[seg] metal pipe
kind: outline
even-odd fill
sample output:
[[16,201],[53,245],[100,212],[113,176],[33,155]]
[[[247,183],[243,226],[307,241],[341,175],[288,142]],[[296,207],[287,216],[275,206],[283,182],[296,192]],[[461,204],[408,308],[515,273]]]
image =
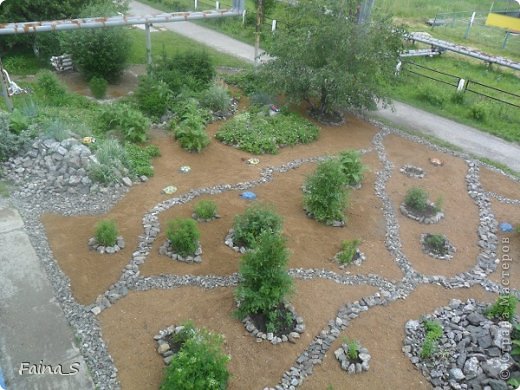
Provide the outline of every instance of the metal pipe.
[[151,30],[150,32],[151,24],[146,22],[145,26],[146,34],[146,50],[147,62],[148,68],[150,68],[152,64],[152,59],[151,40]]
[[0,24],[0,35],[24,34],[41,32],[83,29],[93,28],[112,27],[141,24],[165,23],[191,20],[216,18],[230,16],[238,16],[242,15],[242,10],[236,9],[231,9],[227,10],[221,10],[193,12],[182,12],[144,16],[133,16],[129,15],[106,17],[90,18],[66,20],[50,21],[28,22]]

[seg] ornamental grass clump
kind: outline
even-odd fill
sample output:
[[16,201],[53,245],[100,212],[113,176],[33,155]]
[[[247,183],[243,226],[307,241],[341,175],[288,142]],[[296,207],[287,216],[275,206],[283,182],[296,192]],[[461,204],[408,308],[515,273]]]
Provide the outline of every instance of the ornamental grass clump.
[[217,213],[217,206],[215,202],[211,200],[201,200],[195,205],[194,209],[194,213],[197,218],[206,220],[211,219],[216,217]]
[[117,227],[115,221],[109,220],[103,220],[96,224],[95,231],[95,236],[96,242],[100,245],[107,247],[113,246],[116,244],[118,235],[119,235]]

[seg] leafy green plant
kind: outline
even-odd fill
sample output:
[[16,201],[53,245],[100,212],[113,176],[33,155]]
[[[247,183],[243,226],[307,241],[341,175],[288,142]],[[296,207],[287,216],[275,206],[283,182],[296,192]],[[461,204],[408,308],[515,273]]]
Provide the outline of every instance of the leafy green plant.
[[516,378],[512,378],[508,380],[507,383],[513,387],[513,388],[518,389],[520,386],[520,380]]
[[185,257],[194,255],[198,247],[200,235],[196,222],[192,219],[175,219],[168,222],[166,234],[170,242],[171,248],[178,254]]
[[460,92],[456,92],[452,94],[450,100],[451,102],[459,105],[463,105],[465,102],[465,97],[464,93]]
[[201,200],[196,204],[194,208],[194,212],[197,217],[201,219],[210,219],[214,218],[217,214],[217,206],[215,202],[211,200]]
[[427,234],[424,239],[424,241],[427,247],[432,251],[440,255],[444,255],[447,254],[446,241],[446,240],[443,235],[439,234]]
[[154,119],[158,119],[165,114],[167,109],[172,104],[173,95],[167,84],[162,81],[150,76],[141,76],[139,79],[139,83],[137,89],[134,94],[138,108],[146,115]]
[[407,191],[404,202],[407,207],[415,211],[422,212],[426,210],[429,206],[428,199],[428,193],[421,188],[417,187],[412,187]]
[[316,220],[320,222],[329,223],[333,221],[345,221],[344,209],[347,207],[348,193],[344,187],[345,181],[344,174],[340,162],[335,159],[330,159],[319,164],[316,169],[315,173],[307,178],[305,182],[304,209],[311,213]]
[[441,108],[444,107],[445,103],[445,97],[444,95],[435,93],[435,92],[428,88],[419,88],[417,91],[417,97],[418,99],[428,103],[433,106]]
[[128,166],[131,172],[136,176],[143,176],[152,177],[154,174],[152,163],[152,158],[155,157],[156,148],[153,144],[144,148],[134,144],[127,144],[125,147],[126,153],[126,157],[128,161]]
[[420,357],[423,359],[430,358],[435,352],[438,340],[442,337],[443,331],[442,325],[438,321],[432,320],[424,320],[423,324],[425,331],[425,337],[420,353]]
[[353,261],[356,254],[357,249],[361,242],[361,240],[356,239],[354,240],[346,240],[342,241],[341,251],[339,253],[337,257],[341,264],[349,264]]
[[340,153],[338,158],[342,166],[342,170],[346,179],[346,184],[353,186],[358,185],[362,181],[363,177],[363,173],[366,169],[361,161],[359,152],[355,150],[348,150]]
[[271,206],[258,203],[256,203],[246,209],[243,214],[239,214],[235,218],[233,227],[234,231],[234,244],[237,245],[251,248],[255,246],[257,240],[262,233],[267,232],[271,234],[279,234],[282,229],[282,219]]
[[70,132],[66,123],[60,118],[52,118],[42,123],[43,131],[45,136],[56,140],[60,142],[70,137]]
[[280,113],[272,117],[262,110],[257,111],[251,110],[251,111],[239,114],[220,127],[216,134],[216,138],[220,141],[227,144],[236,146],[240,149],[255,154],[274,154],[278,152],[279,147],[310,143],[318,138],[319,130],[315,125],[294,113]]
[[109,220],[103,220],[96,224],[95,231],[95,238],[98,244],[104,246],[113,246],[117,243],[118,231],[115,221]]
[[511,337],[512,337],[512,348],[511,355],[516,356],[520,356],[520,323],[515,323],[513,329]]
[[180,121],[177,123],[173,122],[175,139],[177,139],[183,149],[190,151],[199,152],[207,146],[209,145],[210,141],[209,137],[205,130],[206,119],[203,115],[204,112],[199,109],[195,100],[191,99],[182,108],[182,114],[180,114]]
[[24,115],[21,111],[15,108],[11,114],[10,117],[9,125],[9,129],[16,134],[20,134],[22,131],[27,130],[30,124],[30,121],[28,117]]
[[231,101],[231,97],[227,88],[217,84],[213,84],[206,90],[202,92],[200,99],[201,105],[206,108],[207,108],[213,112],[226,111],[230,107]]
[[486,121],[488,117],[488,113],[487,106],[483,103],[476,103],[470,107],[470,114],[472,118],[479,122],[486,122]]
[[96,76],[94,76],[90,79],[89,83],[89,87],[93,95],[96,99],[102,99],[105,97],[107,89],[108,83],[104,78]]
[[139,111],[134,109],[126,104],[119,103],[108,105],[102,109],[98,117],[98,124],[100,132],[105,133],[109,131],[114,131],[121,136],[124,140],[135,143],[141,143],[147,141],[147,134],[150,123],[148,119]]
[[230,375],[227,368],[230,357],[222,352],[223,338],[219,335],[211,333],[203,329],[194,332],[192,336],[188,337],[177,354],[176,353],[166,369],[165,376],[160,387],[161,390],[193,390],[197,389],[220,390],[226,389]]
[[26,130],[22,131],[18,134],[16,134],[10,130],[10,115],[4,112],[0,112],[0,161],[6,160],[10,157],[14,156],[23,149],[26,144],[32,139],[32,135],[30,130]]
[[267,319],[266,324],[266,330],[268,333],[281,334],[285,330],[290,329],[294,322],[294,317],[292,313],[288,310],[283,307],[283,305],[278,305],[280,306],[270,311],[266,315]]
[[193,321],[189,320],[181,324],[182,328],[179,332],[174,332],[171,336],[171,343],[172,343],[179,346],[180,347],[189,339],[193,337],[197,332],[197,331],[194,325]]
[[236,313],[240,319],[250,315],[257,314],[264,315],[267,319],[269,314],[277,310],[283,304],[285,297],[293,290],[293,282],[287,272],[288,252],[285,239],[280,234],[265,230],[257,238],[255,248],[243,256],[240,263],[240,280],[236,292],[236,297],[239,303]]
[[499,296],[494,304],[486,310],[486,314],[488,318],[497,320],[502,321],[512,321],[514,317],[518,300],[514,295],[508,294]]

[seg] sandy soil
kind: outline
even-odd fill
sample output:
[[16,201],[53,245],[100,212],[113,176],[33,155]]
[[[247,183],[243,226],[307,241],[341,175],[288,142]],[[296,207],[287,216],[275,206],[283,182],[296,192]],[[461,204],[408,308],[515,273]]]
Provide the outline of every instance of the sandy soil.
[[[463,160],[444,154],[431,151],[425,147],[393,135],[386,138],[384,143],[388,156],[394,164],[393,174],[388,184],[387,189],[396,210],[403,201],[407,191],[412,187],[420,187],[426,190],[429,194],[431,201],[435,201],[438,197],[442,197],[442,206],[445,216],[439,223],[431,225],[420,224],[397,211],[404,252],[416,270],[424,274],[445,275],[453,275],[468,270],[476,263],[476,259],[479,252],[477,230],[479,219],[478,207],[469,196],[466,189],[465,178],[467,171],[467,166]],[[456,253],[452,260],[448,261],[435,259],[423,253],[421,248],[420,237],[422,233],[444,234],[456,248]],[[423,168],[426,174],[423,179],[409,178],[398,171],[404,164],[410,164]],[[435,167],[427,160],[431,157],[441,159],[445,164],[440,167]]]
[[515,199],[520,199],[520,183],[511,180],[503,175],[498,174],[486,168],[480,168],[480,175],[481,183],[483,187],[486,191],[493,192],[508,198]]
[[[298,158],[333,154],[348,148],[369,148],[377,129],[355,118],[350,118],[342,127],[323,127],[319,140],[311,144],[282,149],[277,156],[260,156],[260,164],[252,167],[244,162],[251,155],[214,141],[201,154],[192,154],[182,150],[169,134],[156,130],[152,132],[152,142],[160,147],[162,156],[154,161],[155,176],[146,183],[137,185],[106,215],[65,217],[51,214],[42,217],[54,255],[60,267],[70,279],[72,291],[79,303],[90,304],[112,284],[118,280],[122,269],[129,260],[142,230],[141,218],[146,211],[167,198],[160,190],[168,185],[178,186],[177,196],[195,188],[246,181],[257,178],[263,167],[279,165]],[[307,330],[298,343],[275,346],[256,342],[233,316],[233,288],[209,290],[188,287],[162,291],[133,292],[99,315],[103,336],[114,359],[123,390],[157,388],[162,378],[163,364],[155,349],[153,337],[160,329],[192,318],[197,324],[226,336],[225,351],[230,354],[231,389],[257,389],[276,384],[301,352],[336,313],[340,306],[373,293],[376,289],[365,286],[342,286],[328,280],[296,281],[296,293],[291,300],[306,322]],[[384,247],[385,225],[379,200],[374,193],[374,180],[380,164],[375,153],[371,152],[362,158],[369,168],[362,189],[352,191],[346,228],[328,228],[307,218],[303,213],[301,185],[316,164],[308,164],[284,174],[275,174],[273,182],[254,188],[259,200],[272,203],[284,219],[284,229],[291,254],[289,267],[320,268],[356,274],[377,274],[389,280],[400,280],[403,275]],[[396,136],[388,136],[383,143],[394,166],[393,176],[386,187],[396,210],[410,186],[419,185],[428,190],[433,200],[442,195],[446,218],[436,225],[422,225],[398,214],[403,250],[417,271],[427,274],[452,275],[470,269],[475,263],[478,252],[477,242],[478,208],[467,194],[464,177],[468,168],[463,160],[439,153]],[[432,286],[422,286],[406,300],[372,309],[350,325],[345,334],[360,340],[373,354],[372,370],[352,380],[341,371],[333,357],[333,347],[324,362],[304,384],[304,389],[325,389],[329,382],[336,389],[349,388],[430,388],[428,384],[405,358],[401,351],[404,323],[449,302],[450,297],[494,299],[478,288],[463,290],[447,290]],[[160,215],[161,227],[172,217],[189,217],[196,200],[212,198],[217,204],[222,219],[199,224],[203,249],[203,263],[199,265],[179,263],[158,254],[158,249],[165,239],[164,231],[160,233],[146,262],[141,267],[141,275],[173,274],[228,275],[238,270],[239,257],[222,242],[236,215],[248,205],[235,191],[218,195],[202,197],[185,205],[172,208]],[[87,249],[87,241],[93,234],[95,223],[102,218],[115,219],[128,246],[116,255],[100,255]],[[419,237],[422,232],[444,233],[458,249],[452,261],[440,261],[424,255],[420,249]],[[361,248],[368,258],[361,266],[341,270],[329,260],[339,249],[342,239],[362,238]],[[503,194],[512,198],[519,186],[482,169],[485,187],[500,187]],[[407,178],[397,170],[407,163],[425,168],[426,177],[421,180]],[[494,202],[493,209],[499,219],[513,216],[520,222],[519,207],[507,206]],[[429,156],[445,160],[445,165],[436,169],[428,161]],[[179,169],[184,164],[192,167],[190,174],[180,174]],[[221,123],[209,125],[208,132],[213,136]],[[519,254],[518,242],[511,247]],[[497,273],[494,280],[501,281]]]

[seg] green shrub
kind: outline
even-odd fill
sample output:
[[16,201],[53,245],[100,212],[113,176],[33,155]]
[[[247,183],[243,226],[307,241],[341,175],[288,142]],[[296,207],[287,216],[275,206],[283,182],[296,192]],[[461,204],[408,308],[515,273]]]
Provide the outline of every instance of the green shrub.
[[346,181],[347,185],[356,186],[361,182],[363,178],[363,174],[365,167],[361,161],[360,154],[357,150],[347,150],[339,154],[339,158]]
[[189,52],[179,53],[170,58],[168,58],[164,55],[155,68],[154,72],[157,78],[165,82],[171,90],[177,93],[181,91],[185,88],[195,91],[201,91],[207,88],[214,77],[216,73],[215,68],[208,54],[204,51],[191,51]]
[[425,331],[425,337],[420,353],[420,357],[424,359],[429,358],[435,353],[436,348],[438,340],[442,337],[443,331],[442,325],[438,321],[430,320],[424,320],[423,324]]
[[421,188],[416,187],[412,187],[407,191],[404,202],[406,206],[412,210],[416,211],[421,212],[425,211],[429,205],[428,202],[428,193]]
[[429,234],[425,237],[424,241],[428,248],[434,252],[440,255],[444,255],[448,252],[445,246],[446,245],[446,241],[444,237],[442,235],[438,234]]
[[34,86],[34,91],[39,100],[49,105],[60,106],[64,105],[67,100],[67,92],[65,88],[55,74],[47,70],[38,72],[36,76],[36,82]]
[[118,103],[116,104],[106,105],[101,111],[98,117],[99,129],[103,134],[109,131],[114,131],[119,134],[121,138],[127,141],[135,143],[141,143],[147,141],[147,134],[150,123],[148,119],[139,111],[134,109],[126,104]]
[[271,310],[266,314],[267,321],[266,322],[266,332],[269,333],[279,334],[285,330],[290,329],[293,324],[295,320],[293,314],[291,312],[281,305],[278,306],[278,307]]
[[158,119],[165,114],[167,109],[171,105],[173,96],[171,91],[166,83],[149,76],[140,76],[138,86],[134,96],[136,100],[138,108],[146,115],[154,119]]
[[495,303],[491,307],[487,309],[486,314],[488,318],[497,320],[502,321],[512,321],[514,317],[518,300],[514,295],[508,294],[506,295],[500,295]]
[[236,115],[235,117],[225,123],[216,133],[216,138],[220,141],[227,144],[236,146],[240,149],[255,154],[263,154],[265,153],[274,154],[278,152],[279,147],[310,143],[318,138],[319,130],[315,125],[296,114],[292,113],[281,113],[272,117],[268,116],[266,112],[260,111],[257,112],[251,111]]
[[166,234],[170,242],[171,248],[178,254],[184,257],[194,255],[198,247],[200,236],[200,234],[195,221],[191,219],[175,219],[168,222],[168,226]]
[[305,182],[304,207],[307,211],[311,213],[316,220],[320,222],[329,223],[333,221],[345,221],[344,211],[347,206],[348,193],[344,186],[345,179],[341,164],[337,159],[330,159],[319,164],[316,169],[315,173],[307,178]]
[[[123,27],[113,27],[109,28],[89,29],[81,29],[69,32],[63,35],[62,48],[71,56],[86,80],[89,80],[95,76],[102,78],[110,82],[116,82],[120,77],[125,67],[130,54],[131,41],[129,33],[127,29]],[[113,7],[109,6],[92,5],[85,8],[82,12],[82,16],[89,17],[97,17],[100,15],[110,16],[115,14]]]
[[117,243],[118,231],[117,226],[115,222],[111,220],[103,220],[96,224],[95,231],[95,238],[98,244],[104,246],[113,246]]
[[190,320],[188,320],[181,325],[182,329],[178,332],[173,333],[171,336],[171,342],[176,345],[180,347],[189,339],[193,337],[197,332],[193,322]]
[[256,241],[261,234],[265,232],[273,234],[279,234],[282,229],[282,219],[274,210],[271,206],[264,205],[259,203],[256,203],[246,209],[243,214],[239,214],[235,218],[233,227],[234,231],[234,244],[250,248],[254,247]]
[[[154,156],[155,158],[156,149],[154,148],[149,149],[149,147],[143,148],[134,144],[128,144],[125,146],[127,161],[128,159],[128,166],[133,175],[138,176],[143,176],[152,177],[154,174],[153,166],[151,161]],[[155,145],[149,145],[153,147]]]
[[346,240],[342,241],[342,245],[341,250],[338,255],[338,259],[341,264],[350,264],[353,260],[359,245],[360,245],[361,241],[357,239],[353,240],[350,240],[352,241]]
[[231,101],[231,97],[228,91],[225,87],[215,84],[213,84],[210,88],[203,92],[201,96],[200,101],[203,107],[207,108],[213,112],[226,111],[230,107]]
[[236,298],[240,304],[236,312],[239,318],[243,318],[249,315],[258,314],[266,316],[277,309],[283,303],[286,296],[291,293],[293,286],[292,278],[287,273],[288,252],[284,238],[279,234],[264,230],[257,240],[255,248],[243,256],[240,263],[240,280],[236,292]]
[[222,390],[226,389],[230,375],[227,368],[230,357],[222,352],[223,338],[204,329],[200,329],[185,341],[178,353],[175,355],[166,369],[165,376],[160,387],[161,390],[195,390],[199,389],[216,390]]
[[97,76],[93,76],[90,80],[89,82],[89,86],[91,91],[93,95],[96,99],[102,99],[105,97],[108,83],[105,79]]
[[196,204],[194,208],[194,212],[197,217],[201,219],[210,219],[214,218],[217,214],[217,206],[215,202],[210,200],[201,200]]
[[520,356],[520,323],[515,323],[513,327],[513,330],[511,335],[512,341],[512,348],[511,355],[514,356]]

